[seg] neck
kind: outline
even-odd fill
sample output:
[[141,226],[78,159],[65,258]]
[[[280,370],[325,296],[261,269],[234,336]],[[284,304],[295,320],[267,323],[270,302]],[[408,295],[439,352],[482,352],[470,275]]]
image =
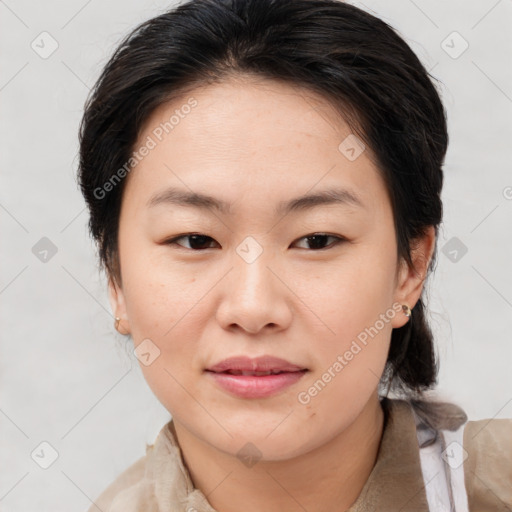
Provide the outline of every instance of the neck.
[[261,460],[250,468],[245,468],[237,457],[221,452],[193,435],[178,422],[174,421],[177,437],[185,463],[195,487],[203,492],[211,506],[219,512],[257,512],[264,510],[271,512],[293,511],[324,512],[345,512],[355,502],[368,478],[376,461],[384,426],[384,412],[376,394],[367,403],[357,418],[346,428],[327,443],[313,450],[288,460],[276,461]]

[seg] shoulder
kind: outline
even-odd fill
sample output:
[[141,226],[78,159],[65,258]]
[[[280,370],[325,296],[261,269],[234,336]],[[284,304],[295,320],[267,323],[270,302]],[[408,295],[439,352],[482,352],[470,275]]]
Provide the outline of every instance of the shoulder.
[[468,495],[468,500],[474,510],[485,510],[494,511],[509,510],[512,505],[512,419],[485,419],[474,421],[468,421],[465,426],[463,437],[463,445],[465,452],[464,469],[466,490]]
[[[450,462],[446,461],[451,470],[456,470],[462,463],[463,479],[469,506],[470,512],[507,512],[512,510],[512,418],[502,419],[486,419],[469,421],[465,412],[459,405],[449,402],[427,401],[414,401],[410,402],[418,423],[427,428],[427,435],[429,429],[441,431],[445,439],[446,449],[450,449],[451,440],[455,439],[463,443],[460,451],[462,458],[458,466],[453,466],[454,460]],[[418,430],[418,440],[420,442],[422,431]]]
[[125,470],[106,488],[89,508],[88,512],[158,512],[162,510],[173,510],[190,501],[191,504],[202,502],[207,499],[200,492],[195,490],[188,471],[183,462],[182,457],[172,419],[162,427],[153,444],[146,444],[146,453]]
[[146,470],[147,454],[137,460],[120,474],[103,491],[94,501],[87,512],[109,512],[113,509],[112,505],[116,500],[116,507],[118,499],[129,495],[133,500],[134,494],[140,495],[140,489],[141,485],[145,480]]

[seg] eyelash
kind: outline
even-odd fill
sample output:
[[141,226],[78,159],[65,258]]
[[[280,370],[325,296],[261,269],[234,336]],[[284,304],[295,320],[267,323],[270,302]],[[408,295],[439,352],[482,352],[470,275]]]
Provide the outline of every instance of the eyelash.
[[[334,243],[320,249],[310,249],[316,252],[327,250],[336,246],[343,242],[348,241],[347,239],[341,236],[336,235],[332,235],[328,233],[314,233],[304,236],[296,240],[301,240],[316,237],[324,237],[336,239]],[[186,233],[178,236],[164,242],[167,245],[174,245],[186,250],[190,250],[196,252],[201,252],[207,249],[195,249],[187,247],[184,247],[177,243],[177,241],[183,238],[198,237],[202,237],[214,242],[214,239],[206,235],[198,233]]]

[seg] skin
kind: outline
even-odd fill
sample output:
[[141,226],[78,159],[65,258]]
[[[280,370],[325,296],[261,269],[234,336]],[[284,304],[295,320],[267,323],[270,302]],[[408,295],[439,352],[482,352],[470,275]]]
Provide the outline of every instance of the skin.
[[[386,362],[392,330],[409,321],[403,312],[391,309],[395,302],[413,307],[419,298],[436,239],[432,227],[412,252],[415,270],[398,261],[392,210],[384,183],[367,149],[352,162],[337,147],[351,132],[347,124],[322,97],[282,82],[239,78],[195,90],[186,98],[160,106],[146,123],[137,147],[193,95],[198,104],[129,174],[123,196],[118,237],[122,286],[110,280],[110,298],[115,315],[121,318],[120,329],[132,336],[135,347],[148,337],[161,353],[149,366],[140,365],[151,390],[172,415],[182,453],[195,486],[206,495],[210,504],[219,512],[302,511],[342,512],[355,502],[374,465],[383,431],[383,414],[376,388]],[[299,382],[271,397],[256,399],[237,398],[217,386],[204,369],[232,355],[274,355],[309,369]],[[311,387],[363,331],[387,311],[396,313],[356,356],[307,404],[299,403],[297,394]],[[322,205],[276,217],[273,210],[279,202],[333,187],[349,188],[362,200],[364,208],[343,204]],[[170,186],[205,193],[233,204],[230,213],[211,212],[196,207],[162,204],[148,208],[148,199]],[[261,245],[263,253],[249,265],[235,250],[248,235]],[[251,468],[241,463],[236,453],[250,441],[262,454]],[[197,250],[189,238],[180,238],[181,246],[164,243],[187,232],[211,236]],[[307,237],[317,232],[347,238],[337,245],[334,238],[324,237],[318,249]]]

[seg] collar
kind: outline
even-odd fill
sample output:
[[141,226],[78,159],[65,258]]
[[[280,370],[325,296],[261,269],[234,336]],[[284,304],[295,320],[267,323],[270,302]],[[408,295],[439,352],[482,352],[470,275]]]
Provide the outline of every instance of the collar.
[[[385,416],[384,429],[375,464],[358,498],[347,512],[361,512],[397,510],[406,510],[410,512],[428,512],[429,508],[425,491],[420,459],[415,416],[412,407],[406,400],[383,398],[381,402]],[[172,419],[160,431],[153,445],[147,447],[148,462],[146,466],[146,477],[154,483],[154,496],[158,511],[173,510],[183,512],[190,510],[197,512],[217,512],[211,506],[202,492],[194,487],[190,474],[184,463]]]
[[347,512],[392,511],[429,512],[429,508],[422,474],[416,425],[417,420],[411,405],[407,401],[396,399],[383,398],[381,402],[385,415],[385,425],[375,464],[358,498]]

